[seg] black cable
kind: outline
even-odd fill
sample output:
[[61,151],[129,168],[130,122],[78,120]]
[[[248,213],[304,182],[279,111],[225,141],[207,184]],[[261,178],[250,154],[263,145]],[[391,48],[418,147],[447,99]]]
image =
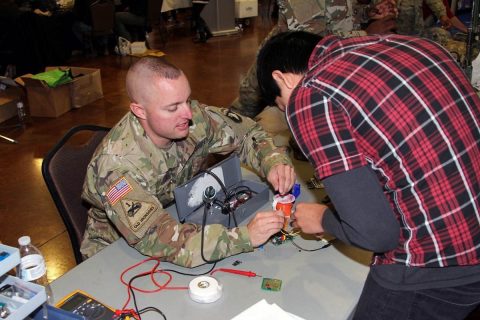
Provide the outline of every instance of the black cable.
[[[203,260],[207,263],[215,263],[224,259],[222,258],[214,260],[210,260],[205,257],[204,252],[205,228],[207,224],[207,218],[208,212],[212,206],[212,205],[216,205],[220,207],[223,214],[228,214],[228,227],[230,228],[231,219],[233,220],[235,227],[238,227],[238,223],[236,219],[235,212],[238,202],[240,202],[239,195],[242,194],[248,194],[248,200],[242,200],[242,203],[248,201],[251,197],[252,194],[256,194],[256,192],[252,190],[247,186],[237,186],[229,191],[223,182],[216,174],[211,171],[207,169],[199,170],[199,173],[205,173],[210,175],[217,181],[220,186],[225,197],[223,202],[215,198],[212,202],[205,203],[204,209],[204,213],[202,221],[201,242],[201,256]],[[230,203],[231,199],[235,198],[235,206],[233,209]]]
[[288,237],[293,245],[299,249],[303,251],[312,252],[320,250],[328,247],[332,245],[332,243],[337,239],[330,240],[330,241],[323,239],[317,240],[320,241],[325,241],[326,243],[326,244],[318,248],[312,249],[307,249],[303,248],[294,242],[293,238],[292,236],[288,236]]
[[[199,173],[204,173],[208,174],[214,178],[220,186],[225,197],[225,200],[221,203],[220,207],[222,208],[222,213],[226,214],[225,211],[229,214],[229,227],[230,225],[230,217],[232,213],[231,212],[230,207],[227,201],[228,197],[228,191],[225,185],[221,179],[214,173],[211,170],[205,169],[199,171]],[[218,205],[220,201],[216,199],[215,198],[214,203]],[[238,227],[235,217],[233,217],[234,221],[236,227]],[[203,256],[203,250],[202,253],[202,258],[206,261]],[[203,238],[203,232],[202,234],[202,240]],[[204,214],[204,219],[206,218]],[[202,243],[202,248],[203,246],[203,241]]]
[[[133,280],[150,275],[150,273],[145,273],[147,274],[140,274],[135,276],[130,279],[128,283],[128,287],[131,293],[133,302],[134,304],[135,312],[139,315],[139,319],[141,320],[141,318],[140,314],[143,313],[150,311],[155,311],[162,315],[162,317],[166,320],[167,320],[166,316],[165,315],[162,311],[157,308],[153,307],[147,307],[141,310],[138,309],[138,307],[134,290],[132,286]],[[162,269],[162,271],[167,272],[173,272],[181,275],[192,276],[196,277],[199,276],[203,275],[208,274],[213,271],[213,270],[216,266],[216,263],[214,263],[211,268],[207,271],[203,273],[198,274],[194,274],[186,273],[179,271],[171,269]]]
[[214,260],[208,260],[204,255],[204,238],[206,223],[207,213],[211,206],[211,204],[206,204],[204,208],[204,213],[202,221],[201,240],[201,256],[203,260],[207,263],[216,263],[219,261],[223,260],[225,258],[222,258]]
[[230,228],[230,217],[232,218],[234,222],[234,225],[237,229],[238,225],[236,218],[235,213],[236,208],[232,210],[232,208],[231,208],[229,203],[227,203],[229,215],[229,222],[228,224]]
[[239,186],[236,186],[236,187],[230,190],[229,195],[230,197],[235,196],[236,196],[240,193],[242,193],[242,191],[246,193],[258,193],[250,189],[250,187],[242,185]]
[[[228,224],[230,228],[230,219],[232,218],[234,222],[235,227],[238,227],[238,223],[236,219],[235,212],[240,202],[240,205],[249,200],[252,196],[252,194],[256,194],[258,193],[252,190],[247,186],[238,186],[230,190],[227,196],[224,201],[224,206],[226,206],[228,211],[229,217],[229,219]],[[239,199],[240,195],[245,195],[245,193],[248,197],[248,198],[244,200],[245,199]],[[230,204],[231,199],[235,199],[235,205],[233,208]]]
[[204,275],[208,274],[213,271],[216,266],[216,261],[209,270],[203,273],[198,274],[194,274],[186,273],[171,269],[163,269],[163,271],[168,272],[173,272],[182,275],[191,276],[195,276],[195,277]]
[[206,173],[213,177],[219,184],[222,190],[226,197],[227,195],[227,189],[225,185],[217,175],[211,171],[207,169],[203,169],[198,172],[200,173]]
[[158,313],[162,316],[164,320],[168,320],[167,319],[165,315],[162,311],[157,308],[153,307],[147,307],[143,309],[138,311],[137,313],[139,316],[140,320],[141,320],[141,318],[140,314],[145,313],[150,311],[154,311]]
[[133,280],[146,276],[150,275],[150,273],[145,273],[147,274],[140,274],[135,276],[130,279],[128,283],[128,287],[131,293],[133,302],[134,304],[135,311],[138,316],[139,320],[141,320],[141,314],[153,310],[148,310],[150,309],[154,309],[153,311],[159,312],[158,313],[162,316],[164,320],[168,320],[167,319],[164,313],[158,309],[153,307],[147,307],[143,309],[139,310],[138,307],[135,294],[132,285]]

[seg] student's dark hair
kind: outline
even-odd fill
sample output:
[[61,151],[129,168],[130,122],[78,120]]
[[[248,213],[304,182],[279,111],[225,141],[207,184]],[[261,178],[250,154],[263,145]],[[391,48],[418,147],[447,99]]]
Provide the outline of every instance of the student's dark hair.
[[271,74],[275,69],[285,73],[303,74],[307,71],[309,58],[316,45],[322,38],[321,36],[311,33],[303,31],[293,31],[289,32],[284,32],[274,36],[268,40],[260,51],[257,58],[257,78],[262,98],[270,105],[275,105],[275,101],[276,97],[280,96],[280,89]]

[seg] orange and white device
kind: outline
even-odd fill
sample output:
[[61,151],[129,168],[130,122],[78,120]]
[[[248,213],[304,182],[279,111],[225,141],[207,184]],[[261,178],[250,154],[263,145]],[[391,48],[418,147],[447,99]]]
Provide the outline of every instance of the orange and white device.
[[[274,197],[272,205],[275,210],[281,210],[284,214],[285,219],[284,223],[283,230],[287,230],[290,222],[290,218],[295,200],[295,196],[291,194],[283,195],[278,195],[278,194],[274,196]],[[286,235],[282,233],[282,241],[286,241]]]

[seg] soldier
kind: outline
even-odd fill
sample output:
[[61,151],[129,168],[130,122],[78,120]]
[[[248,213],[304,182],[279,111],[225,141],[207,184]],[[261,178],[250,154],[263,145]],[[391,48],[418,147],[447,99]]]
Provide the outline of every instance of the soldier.
[[[468,28],[452,11],[448,0],[442,0],[444,7],[445,7],[447,16],[449,19],[452,27],[463,33],[468,33]],[[436,21],[433,12],[428,5],[426,1],[423,1],[422,8],[423,18],[423,22],[425,27],[433,27]]]
[[[400,0],[397,2],[398,14],[396,24],[396,31],[398,34],[418,36],[423,36],[424,29],[423,6],[423,0]],[[443,28],[447,29],[451,27],[451,22],[447,15],[446,7],[441,0],[425,0],[425,3],[440,21]]]
[[278,211],[260,212],[245,226],[228,229],[218,224],[207,225],[203,231],[201,226],[189,223],[180,224],[163,209],[173,201],[175,187],[187,181],[204,168],[208,155],[237,153],[241,160],[266,177],[276,191],[286,194],[291,188],[296,178],[290,160],[282,150],[275,147],[272,141],[259,125],[250,119],[239,116],[228,109],[206,106],[190,99],[191,90],[185,74],[179,69],[161,58],[145,57],[134,64],[127,73],[126,88],[131,101],[130,110],[112,129],[97,149],[88,168],[82,197],[92,205],[89,215],[81,251],[85,257],[89,257],[121,237],[142,254],[157,257],[181,266],[194,267],[206,262],[249,251],[264,243],[283,226],[283,214]]
[[[263,41],[259,49],[271,37],[281,32],[296,30],[306,31],[323,36],[330,34],[336,34],[344,37],[365,35],[369,33],[389,33],[395,26],[394,18],[396,13],[395,0],[383,0],[375,6],[356,3],[352,4],[352,0],[345,1],[331,0],[277,0],[279,11],[278,23]],[[253,118],[257,116],[267,105],[260,100],[255,62],[250,68],[240,85],[239,96],[232,104],[231,108],[238,113]],[[374,20],[365,31],[361,30],[362,24],[367,24],[370,20]],[[267,127],[268,123],[260,122],[262,126]],[[283,118],[279,118],[279,123],[284,123]]]

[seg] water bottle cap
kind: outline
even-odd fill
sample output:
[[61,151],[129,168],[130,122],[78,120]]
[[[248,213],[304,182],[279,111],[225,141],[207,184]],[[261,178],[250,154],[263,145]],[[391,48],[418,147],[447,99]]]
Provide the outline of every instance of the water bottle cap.
[[31,238],[28,236],[23,236],[18,239],[18,241],[19,245],[23,246],[27,245],[31,243]]

